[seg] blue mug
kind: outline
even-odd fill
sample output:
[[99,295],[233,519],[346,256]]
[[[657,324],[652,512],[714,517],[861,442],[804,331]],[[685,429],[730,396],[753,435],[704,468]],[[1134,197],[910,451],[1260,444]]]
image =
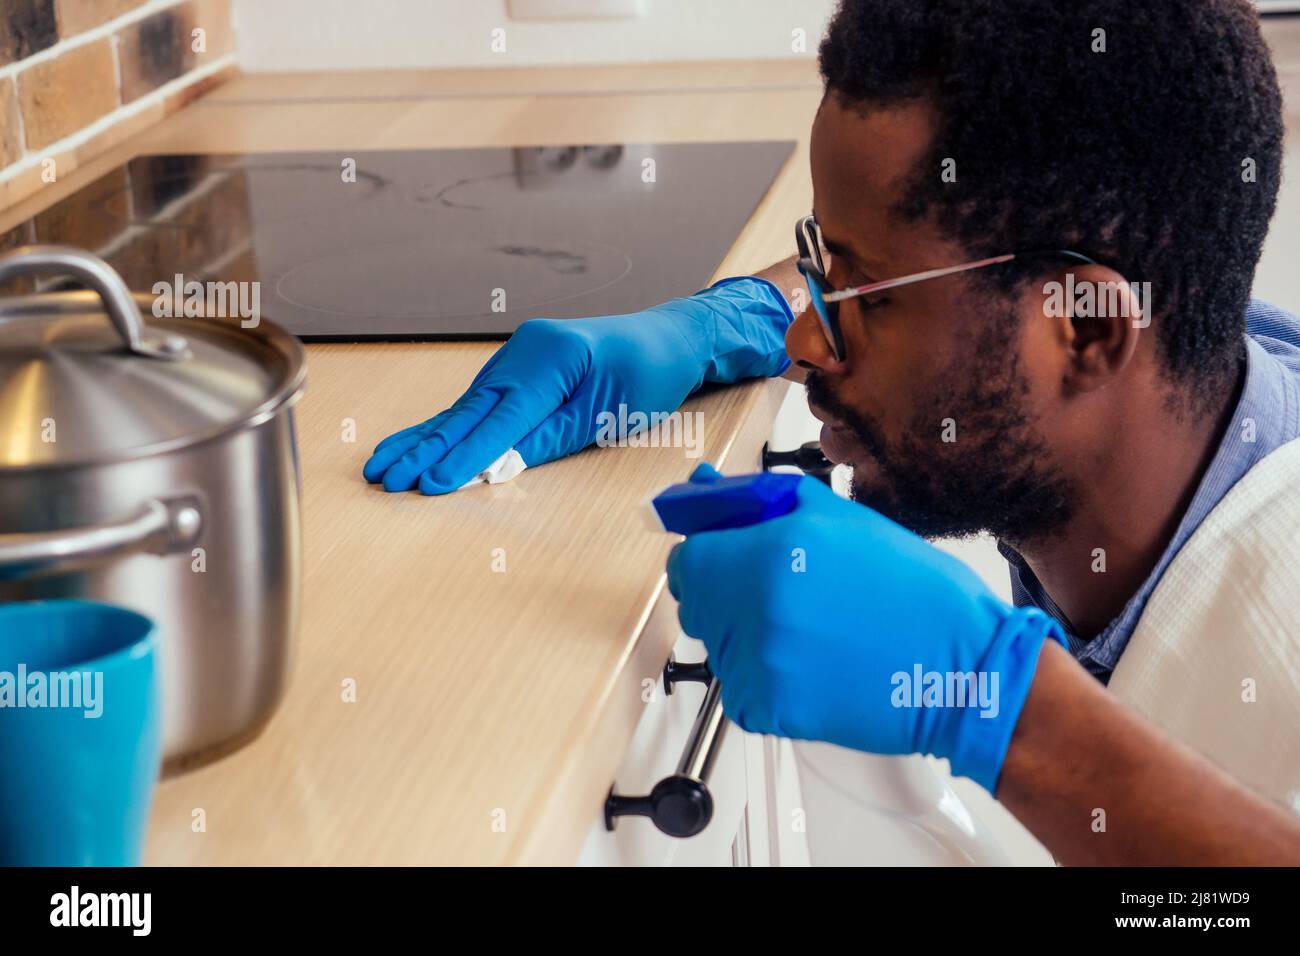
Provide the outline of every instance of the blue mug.
[[0,866],[119,866],[140,864],[152,796],[161,763],[161,732],[157,634],[151,620],[125,609],[85,601],[59,600],[0,605]]

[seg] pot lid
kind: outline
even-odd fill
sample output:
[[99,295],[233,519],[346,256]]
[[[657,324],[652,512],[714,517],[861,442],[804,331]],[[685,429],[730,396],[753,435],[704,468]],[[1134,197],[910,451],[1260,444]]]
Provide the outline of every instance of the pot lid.
[[73,276],[88,289],[0,298],[0,469],[58,466],[116,461],[167,451],[265,420],[300,394],[305,370],[299,342],[265,320],[245,329],[237,318],[154,318],[154,296],[132,294],[112,268],[99,259],[70,247],[28,246],[0,257],[0,280],[37,273]]

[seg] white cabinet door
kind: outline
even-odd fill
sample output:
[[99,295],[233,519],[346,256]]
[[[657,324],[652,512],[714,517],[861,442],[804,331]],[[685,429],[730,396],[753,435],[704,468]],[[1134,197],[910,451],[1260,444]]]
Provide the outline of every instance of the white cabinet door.
[[[728,725],[708,785],[714,804],[712,819],[699,835],[683,839],[664,835],[649,818],[632,816],[619,817],[614,832],[606,831],[603,815],[594,820],[578,861],[579,865],[608,866],[725,866],[745,861],[744,817],[747,789],[745,734],[736,725]],[[661,683],[645,694],[645,710],[614,781],[616,793],[627,795],[646,795],[659,780],[674,773],[706,691],[703,683],[677,683],[673,694],[665,695]],[[673,650],[677,661],[688,663],[706,659],[702,643],[681,634]]]

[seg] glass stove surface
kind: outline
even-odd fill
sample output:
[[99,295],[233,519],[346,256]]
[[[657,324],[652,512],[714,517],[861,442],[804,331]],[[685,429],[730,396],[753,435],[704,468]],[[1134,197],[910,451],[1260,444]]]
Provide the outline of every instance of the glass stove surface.
[[[261,315],[307,340],[504,338],[529,317],[567,318],[634,311],[699,289],[708,281],[794,148],[791,141],[319,153],[139,156],[0,237],[0,250],[32,242],[66,243],[87,249],[108,260],[137,292],[183,280],[260,282]],[[2,291],[30,291],[30,280],[21,280]],[[346,159],[355,160],[355,182],[344,176]]]

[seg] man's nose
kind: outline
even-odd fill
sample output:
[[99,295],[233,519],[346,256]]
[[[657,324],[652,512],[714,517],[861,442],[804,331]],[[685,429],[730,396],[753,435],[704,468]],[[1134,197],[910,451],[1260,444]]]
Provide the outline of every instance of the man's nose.
[[785,338],[787,352],[792,362],[803,367],[834,374],[845,371],[846,363],[836,359],[820,320],[811,305],[796,315],[792,324],[788,327]]

